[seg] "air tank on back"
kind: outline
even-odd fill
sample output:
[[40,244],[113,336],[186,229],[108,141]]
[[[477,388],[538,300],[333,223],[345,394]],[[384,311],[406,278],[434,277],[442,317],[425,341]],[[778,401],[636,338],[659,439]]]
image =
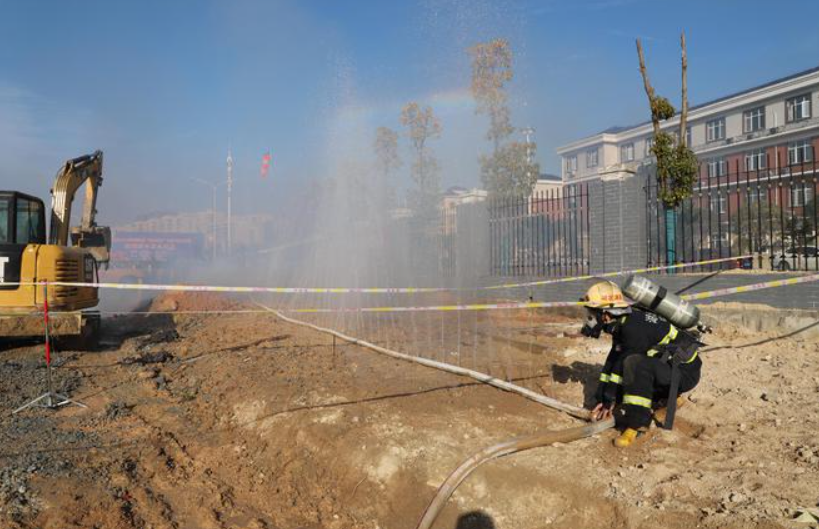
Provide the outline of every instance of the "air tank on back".
[[656,313],[665,318],[676,326],[685,329],[693,327],[699,323],[700,312],[697,307],[681,298],[677,295],[668,291],[663,287],[641,276],[631,275],[626,280],[622,289],[624,294],[637,303],[641,307]]

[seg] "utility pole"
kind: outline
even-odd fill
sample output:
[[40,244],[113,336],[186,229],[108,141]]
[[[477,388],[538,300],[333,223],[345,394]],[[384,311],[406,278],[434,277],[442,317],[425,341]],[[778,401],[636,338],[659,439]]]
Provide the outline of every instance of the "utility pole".
[[527,164],[531,165],[532,161],[531,143],[531,138],[535,131],[535,129],[531,127],[527,127],[520,130],[522,134],[524,134],[526,146]]
[[226,162],[227,164],[227,253],[230,257],[232,250],[232,205],[231,201],[233,165],[233,160],[230,148],[229,148]]
[[526,149],[527,175],[528,178],[531,178],[531,167],[533,159],[531,144],[532,146],[531,138],[535,131],[535,129],[531,127],[528,127],[521,129],[521,133],[523,133],[525,137]]

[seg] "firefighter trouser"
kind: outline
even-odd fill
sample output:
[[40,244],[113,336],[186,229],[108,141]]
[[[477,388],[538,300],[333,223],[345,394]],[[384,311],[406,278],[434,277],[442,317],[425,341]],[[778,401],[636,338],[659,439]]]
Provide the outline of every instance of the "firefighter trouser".
[[[625,359],[623,375],[623,408],[625,413],[624,422],[624,427],[636,429],[649,426],[651,421],[653,403],[657,400],[667,398],[669,393],[672,373],[672,367],[670,362],[660,358],[634,354]],[[679,365],[680,375],[679,393],[689,391],[695,387],[699,381],[702,362],[699,358],[695,358],[691,363]]]

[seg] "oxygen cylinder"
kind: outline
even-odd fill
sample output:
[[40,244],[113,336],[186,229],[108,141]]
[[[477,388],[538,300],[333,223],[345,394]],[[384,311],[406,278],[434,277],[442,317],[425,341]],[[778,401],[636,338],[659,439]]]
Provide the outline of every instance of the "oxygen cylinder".
[[663,317],[676,326],[685,329],[693,327],[699,323],[700,312],[697,307],[649,280],[643,277],[632,275],[626,279],[622,289],[623,293],[635,302],[641,307],[656,313]]

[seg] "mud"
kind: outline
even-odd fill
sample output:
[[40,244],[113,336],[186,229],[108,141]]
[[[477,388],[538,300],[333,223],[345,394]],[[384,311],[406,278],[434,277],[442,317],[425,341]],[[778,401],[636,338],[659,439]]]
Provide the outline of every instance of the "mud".
[[[334,349],[331,338],[263,314],[175,315],[172,311],[236,309],[241,303],[207,294],[163,296],[153,302],[158,315],[120,317],[103,321],[104,347],[93,352],[58,351],[54,383],[90,407],[27,411],[13,417],[9,411],[42,393],[46,385],[40,343],[3,343],[0,378],[6,411],[0,424],[0,527],[23,528],[413,528],[436,488],[461,461],[482,447],[516,436],[577,425],[577,421],[522,398],[461,378],[338,343]],[[543,448],[491,462],[474,473],[453,496],[436,527],[559,528],[671,528],[810,527],[792,521],[802,509],[816,507],[819,496],[819,397],[819,343],[798,333],[758,332],[726,323],[712,337],[702,381],[679,412],[677,430],[653,431],[626,452],[611,446],[612,432],[568,445]],[[484,330],[505,340],[511,376],[531,372],[533,387],[572,403],[581,403],[593,388],[606,344],[576,338],[569,326],[564,330],[546,323],[572,323],[571,316],[557,314],[540,319],[508,313]],[[168,353],[163,362],[127,362],[160,352]]]

